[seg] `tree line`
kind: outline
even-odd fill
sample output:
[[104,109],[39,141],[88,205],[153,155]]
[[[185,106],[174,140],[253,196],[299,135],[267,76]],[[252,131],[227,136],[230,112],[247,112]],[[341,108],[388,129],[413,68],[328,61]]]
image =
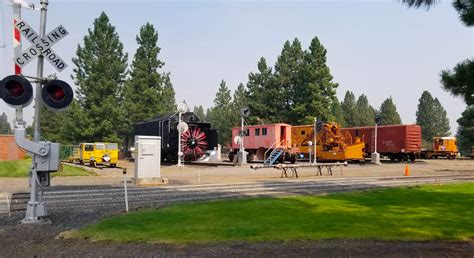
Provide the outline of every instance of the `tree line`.
[[169,73],[158,71],[166,64],[158,58],[161,49],[158,45],[158,33],[152,24],[147,23],[141,27],[136,38],[138,46],[130,67],[128,67],[128,54],[124,52],[123,45],[114,27],[110,22],[108,16],[103,12],[95,20],[84,39],[83,44],[78,45],[73,62],[75,66],[72,77],[77,86],[74,100],[66,112],[55,113],[43,108],[40,115],[42,137],[51,141],[70,144],[76,144],[82,142],[106,141],[127,144],[133,136],[133,125],[138,122],[148,120],[159,114],[173,112],[175,111],[175,94]]
[[[374,125],[377,119],[379,125],[401,124],[402,121],[392,97],[386,98],[378,110],[370,105],[367,96],[363,94],[356,98],[353,92],[347,90],[343,101],[339,102],[336,95],[338,84],[334,82],[329,68],[326,64],[326,50],[318,38],[314,36],[308,50],[302,50],[300,41],[296,38],[291,42],[286,40],[274,66],[269,68],[264,57],[260,58],[257,64],[257,72],[249,72],[247,85],[240,83],[232,95],[224,80],[222,80],[215,96],[213,106],[205,112],[203,106],[196,106],[193,111],[200,117],[210,122],[220,133],[220,144],[230,144],[231,138],[231,128],[240,125],[240,108],[247,106],[251,109],[251,116],[245,119],[247,124],[261,124],[282,122],[294,125],[311,124],[315,117],[323,121],[334,121],[345,127],[369,126]],[[433,99],[428,91],[424,91],[420,100],[417,113],[417,124],[422,125],[424,146],[429,147],[432,137],[449,135],[449,122],[446,112],[437,98]]]

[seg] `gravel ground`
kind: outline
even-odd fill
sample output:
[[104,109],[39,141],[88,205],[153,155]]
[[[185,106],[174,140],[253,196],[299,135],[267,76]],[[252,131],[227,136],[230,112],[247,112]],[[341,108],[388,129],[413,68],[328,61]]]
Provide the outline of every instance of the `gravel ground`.
[[[56,256],[200,256],[208,257],[237,256],[289,256],[293,257],[310,256],[361,256],[418,257],[422,256],[435,257],[459,256],[474,257],[474,241],[466,242],[446,242],[442,241],[422,242],[405,242],[337,240],[285,242],[243,243],[227,243],[207,245],[173,245],[138,243],[93,242],[86,240],[66,239],[59,237],[62,232],[79,228],[105,217],[121,214],[123,208],[103,208],[50,210],[52,225],[18,225],[18,221],[24,217],[24,212],[16,212],[10,217],[0,213],[0,257],[37,256],[45,257]],[[272,169],[255,171],[245,167],[221,167],[213,168],[188,166],[183,169],[172,167],[163,167],[163,176],[168,177],[171,185],[247,182],[278,179],[280,172]],[[452,173],[474,175],[474,161],[446,161],[434,160],[426,162],[419,162],[410,165],[411,175],[448,175]],[[104,169],[97,172],[99,176],[65,178],[57,177],[53,179],[53,185],[60,187],[75,185],[85,185],[89,187],[121,185],[122,179],[120,170]],[[384,164],[383,166],[363,165],[353,165],[343,169],[342,175],[337,171],[333,177],[400,176],[404,171],[405,164]],[[0,191],[27,191],[27,179],[10,179],[0,178]],[[301,179],[315,178],[315,172],[309,169],[303,169],[299,171]],[[123,166],[130,166],[130,163],[124,163]],[[325,175],[319,178],[330,178]]]

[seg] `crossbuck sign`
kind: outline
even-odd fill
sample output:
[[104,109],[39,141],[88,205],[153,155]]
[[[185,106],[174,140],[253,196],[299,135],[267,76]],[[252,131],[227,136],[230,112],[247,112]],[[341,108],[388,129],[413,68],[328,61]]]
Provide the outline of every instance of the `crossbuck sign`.
[[67,67],[67,64],[53,51],[51,47],[60,40],[65,37],[68,33],[66,29],[61,25],[60,25],[54,29],[42,38],[36,33],[32,27],[22,20],[16,23],[15,26],[28,41],[33,44],[33,45],[14,58],[14,62],[20,66],[23,67],[40,55],[43,55],[45,59],[51,63],[55,68],[59,72],[60,72]]

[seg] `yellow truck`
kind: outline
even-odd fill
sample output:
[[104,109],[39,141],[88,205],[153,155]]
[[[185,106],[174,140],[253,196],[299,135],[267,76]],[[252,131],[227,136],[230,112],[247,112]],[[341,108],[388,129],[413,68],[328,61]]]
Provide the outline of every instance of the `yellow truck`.
[[73,160],[78,162],[81,164],[87,164],[94,167],[101,166],[105,166],[116,167],[118,159],[118,143],[109,143],[97,142],[95,143],[81,143],[78,147],[73,149]]
[[445,157],[449,159],[454,159],[456,158],[458,154],[457,141],[455,137],[433,137],[432,146],[432,150],[422,150],[421,155],[422,158],[430,159],[442,157]]

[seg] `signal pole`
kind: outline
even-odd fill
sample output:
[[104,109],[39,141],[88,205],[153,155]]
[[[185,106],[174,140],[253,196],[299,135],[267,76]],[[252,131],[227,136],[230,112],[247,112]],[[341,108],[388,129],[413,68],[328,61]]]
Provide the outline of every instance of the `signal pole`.
[[[46,207],[42,201],[38,199],[38,189],[39,183],[37,171],[37,164],[39,157],[35,154],[33,154],[31,171],[30,172],[30,200],[28,203],[25,217],[22,221],[22,223],[43,223],[44,221],[39,218],[47,215]],[[36,93],[34,104],[35,109],[34,122],[34,142],[37,143],[40,141],[40,118],[41,96],[43,73],[44,57],[40,55],[38,56],[37,75],[38,82],[37,80],[35,95]],[[41,14],[40,15],[40,25],[39,34],[42,39],[45,35],[46,23],[48,0],[41,0],[40,5]]]

